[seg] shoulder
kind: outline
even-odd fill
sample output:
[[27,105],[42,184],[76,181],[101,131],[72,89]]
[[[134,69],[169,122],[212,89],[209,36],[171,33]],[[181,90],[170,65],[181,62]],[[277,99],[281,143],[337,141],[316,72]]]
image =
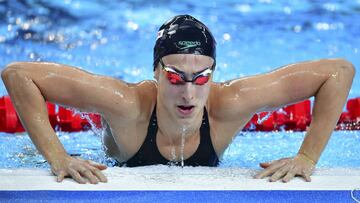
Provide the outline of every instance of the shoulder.
[[251,95],[248,90],[244,85],[246,78],[242,78],[234,80],[220,83],[214,83],[212,84],[208,100],[207,107],[209,111],[210,116],[219,121],[231,120],[238,117],[240,115],[247,115],[253,113],[253,109],[251,107]]
[[157,90],[157,86],[158,88],[156,81],[149,80],[145,80],[140,82],[135,85],[137,94],[139,98],[140,101],[145,101],[143,100],[150,99],[152,102],[155,98],[156,100]]
[[148,80],[143,81],[136,83],[129,83],[109,77],[106,77],[105,81],[101,84],[106,87],[104,93],[99,97],[97,99],[104,102],[106,107],[102,114],[107,118],[114,117],[120,117],[127,120],[135,120],[140,119],[145,112],[149,109],[156,99],[156,95],[157,91],[156,82]]
[[158,86],[156,81],[150,80],[145,80],[136,84],[136,89],[139,103],[140,115],[139,113],[140,118],[144,118],[145,119],[151,115],[153,109],[156,103],[157,95],[157,90]]

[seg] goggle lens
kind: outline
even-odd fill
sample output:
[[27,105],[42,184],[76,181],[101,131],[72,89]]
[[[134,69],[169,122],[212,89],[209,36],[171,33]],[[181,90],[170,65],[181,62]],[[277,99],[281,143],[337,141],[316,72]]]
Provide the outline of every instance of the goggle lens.
[[187,80],[185,76],[185,74],[177,72],[177,71],[170,67],[164,65],[161,59],[160,62],[162,66],[162,68],[166,73],[167,78],[171,84],[176,85],[184,84],[187,82],[191,82],[194,84],[198,85],[202,85],[206,84],[209,80],[212,72],[213,71],[212,68],[208,68],[193,76],[192,80]]
[[194,82],[196,85],[203,85],[207,83],[209,81],[210,75],[206,75],[208,76],[200,76],[195,79]]
[[167,77],[170,83],[173,84],[184,84],[185,82],[179,74],[172,72],[167,72]]

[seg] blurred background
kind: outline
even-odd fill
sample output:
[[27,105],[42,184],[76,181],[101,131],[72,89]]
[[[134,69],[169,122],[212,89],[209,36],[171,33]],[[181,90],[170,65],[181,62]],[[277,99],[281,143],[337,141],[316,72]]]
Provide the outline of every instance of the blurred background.
[[[176,1],[156,1],[134,0],[130,1],[106,0],[0,0],[0,70],[12,61],[48,61],[77,66],[93,73],[113,76],[131,83],[153,78],[152,66],[153,48],[158,28],[168,19],[175,15],[182,14],[190,14],[202,21],[211,29],[217,41],[217,70],[215,74],[215,81],[222,81],[255,74],[263,73],[284,65],[300,61],[339,57],[344,58],[352,62],[356,68],[360,67],[360,0],[345,1],[341,0],[330,1],[302,0],[271,0],[243,1],[235,0],[213,1],[192,1],[188,0]],[[360,93],[359,75],[357,73],[349,98],[358,97]],[[0,96],[7,95],[4,85],[0,82]]]
[[[114,0],[0,0],[0,70],[13,61],[48,61],[76,66],[93,73],[111,76],[130,82],[138,82],[145,79],[153,79],[153,49],[158,29],[167,19],[179,14],[189,14],[202,21],[211,29],[217,41],[217,68],[213,79],[220,82],[240,77],[268,72],[286,64],[324,58],[344,58],[351,61],[358,70],[360,66],[360,0],[347,1],[343,0],[326,1],[314,0],[251,0],[196,1],[184,0],[180,1],[162,0],[147,1],[143,0],[122,1]],[[221,166],[236,166],[256,168],[260,162],[294,155],[302,142],[305,132],[290,133],[282,132],[268,133],[254,132],[244,133],[240,132],[223,156]],[[48,167],[43,158],[38,152],[26,134],[12,134],[0,133],[0,168],[27,167]],[[335,132],[318,165],[322,167],[360,167],[358,146],[360,135],[357,131]],[[68,153],[111,165],[112,159],[107,158],[102,147],[100,132],[87,131],[75,133],[56,132]],[[357,73],[348,98],[360,97],[360,77]],[[0,97],[7,94],[4,85],[0,81]]]

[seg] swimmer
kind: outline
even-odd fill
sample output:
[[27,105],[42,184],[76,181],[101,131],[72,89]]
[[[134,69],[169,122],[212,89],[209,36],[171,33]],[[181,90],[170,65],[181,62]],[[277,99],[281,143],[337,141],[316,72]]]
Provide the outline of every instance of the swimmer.
[[67,154],[49,122],[46,106],[46,101],[88,112],[97,112],[102,116],[106,130],[103,138],[107,154],[117,160],[117,165],[131,167],[158,164],[169,164],[191,166],[217,166],[224,152],[237,134],[257,112],[271,111],[315,96],[311,125],[308,129],[304,140],[297,154],[293,156],[259,164],[263,169],[254,178],[269,177],[269,181],[279,181],[287,182],[295,176],[301,176],[308,182],[316,164],[330,137],[345,104],[355,73],[355,67],[349,62],[342,59],[323,59],[315,61],[301,62],[284,66],[268,73],[218,83],[213,81],[213,74],[216,69],[216,41],[208,28],[200,21],[189,15],[178,15],[167,21],[160,27],[155,44],[153,62],[154,80],[147,80],[134,84],[110,77],[92,74],[78,68],[60,64],[41,62],[15,62],[8,65],[2,72],[2,79],[12,100],[23,125],[27,131],[34,144],[51,166],[51,170],[60,182],[67,176],[80,183],[90,182],[94,184],[108,181],[102,171],[107,167],[101,164],[73,157]]

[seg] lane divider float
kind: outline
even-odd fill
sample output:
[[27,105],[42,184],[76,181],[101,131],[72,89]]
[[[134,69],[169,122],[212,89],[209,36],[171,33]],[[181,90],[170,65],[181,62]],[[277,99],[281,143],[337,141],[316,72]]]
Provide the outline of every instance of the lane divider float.
[[[307,100],[291,105],[290,105],[273,112],[262,112],[254,115],[250,121],[246,125],[243,129],[243,131],[305,131],[311,122],[311,100]],[[93,128],[101,128],[101,117],[99,114],[91,113],[77,113],[64,107],[47,102],[47,107],[50,124],[56,131],[71,132],[85,131]],[[15,133],[26,132],[22,125],[9,96],[4,96],[0,98],[0,132]],[[360,98],[348,99],[346,106],[347,111],[342,113],[335,130],[360,130]]]

